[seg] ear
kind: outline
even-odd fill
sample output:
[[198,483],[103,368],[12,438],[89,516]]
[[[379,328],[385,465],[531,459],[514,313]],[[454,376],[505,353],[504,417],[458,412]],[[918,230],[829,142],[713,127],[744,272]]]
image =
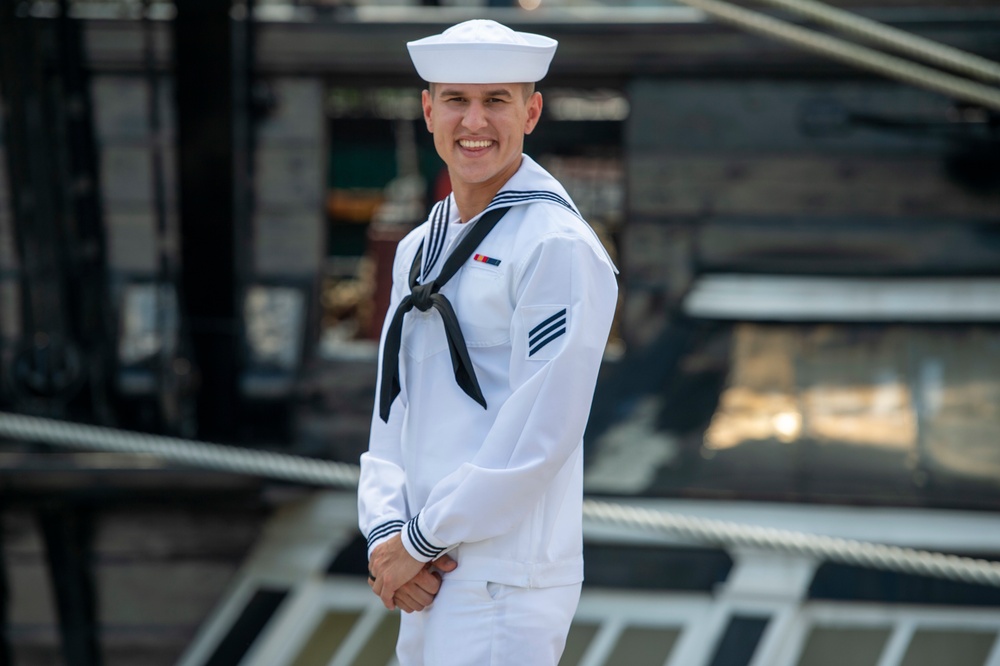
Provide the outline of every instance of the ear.
[[527,115],[524,128],[524,134],[530,134],[535,128],[539,121],[543,105],[542,94],[536,91],[530,97],[527,102]]
[[429,90],[423,89],[421,96],[421,100],[425,123],[428,131],[433,134],[432,105],[432,99]]

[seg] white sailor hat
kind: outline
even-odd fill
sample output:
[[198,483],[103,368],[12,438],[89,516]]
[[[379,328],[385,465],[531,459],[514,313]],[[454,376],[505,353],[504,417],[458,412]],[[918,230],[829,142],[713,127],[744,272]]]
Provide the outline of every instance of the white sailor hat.
[[475,19],[454,25],[440,34],[407,43],[407,47],[417,72],[425,81],[439,83],[536,83],[545,76],[558,44],[556,40],[540,35],[515,31],[493,20]]

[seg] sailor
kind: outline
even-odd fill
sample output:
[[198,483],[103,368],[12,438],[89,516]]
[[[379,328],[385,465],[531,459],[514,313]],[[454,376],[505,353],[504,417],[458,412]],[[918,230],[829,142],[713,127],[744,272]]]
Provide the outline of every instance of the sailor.
[[556,666],[579,600],[582,580],[582,439],[617,299],[616,270],[599,240],[559,182],[523,152],[524,135],[536,129],[544,103],[533,85],[545,76],[558,43],[547,37],[515,31],[491,20],[471,20],[407,45],[417,72],[429,85],[422,93],[423,118],[452,181],[452,195],[434,205],[427,220],[399,243],[394,261],[392,295],[380,346],[378,383],[368,451],[361,456],[358,524],[368,539],[369,583],[386,607],[403,609],[396,651],[400,666]]

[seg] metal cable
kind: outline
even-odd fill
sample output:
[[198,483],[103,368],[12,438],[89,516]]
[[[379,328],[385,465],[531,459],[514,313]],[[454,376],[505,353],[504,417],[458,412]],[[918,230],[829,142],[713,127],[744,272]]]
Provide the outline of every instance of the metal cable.
[[871,42],[923,60],[991,83],[1000,83],[1000,64],[982,57],[884,24],[814,0],[757,0],[767,4],[789,10]]
[[901,81],[1000,111],[1000,89],[950,74],[866,47],[799,26],[750,10],[718,0],[676,0],[682,3],[701,10],[714,17],[748,31],[781,40],[839,61]]
[[[584,517],[602,525],[624,527],[642,532],[659,534],[694,543],[728,547],[749,547],[813,557],[818,559],[1000,587],[1000,563],[902,547],[706,519],[590,499],[583,502]],[[0,412],[0,438],[35,442],[72,448],[152,456],[191,466],[336,488],[356,489],[360,468],[348,464],[124,431]]]

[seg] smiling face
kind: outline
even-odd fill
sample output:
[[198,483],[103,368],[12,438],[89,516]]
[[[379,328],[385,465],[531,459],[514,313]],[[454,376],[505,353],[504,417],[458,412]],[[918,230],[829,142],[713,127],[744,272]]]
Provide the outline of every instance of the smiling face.
[[531,133],[538,122],[542,107],[542,98],[530,84],[509,84],[433,84],[422,95],[423,111],[428,130],[433,133],[436,150],[447,166],[456,197],[478,192],[488,201],[520,167],[524,135]]

